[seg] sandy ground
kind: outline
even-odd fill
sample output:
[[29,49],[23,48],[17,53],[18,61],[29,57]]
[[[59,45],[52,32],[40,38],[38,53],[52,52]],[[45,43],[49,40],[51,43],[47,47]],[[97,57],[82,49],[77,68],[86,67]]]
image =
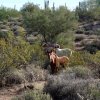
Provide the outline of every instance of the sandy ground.
[[[15,85],[11,87],[7,87],[0,89],[0,100],[10,100],[16,96],[19,96],[21,94],[18,94],[18,92],[20,89],[22,93],[23,92],[24,84],[19,84],[21,85]],[[40,81],[32,83],[27,83],[26,86],[29,85],[31,85],[35,88],[33,89],[37,89],[42,90],[46,82],[44,81]]]

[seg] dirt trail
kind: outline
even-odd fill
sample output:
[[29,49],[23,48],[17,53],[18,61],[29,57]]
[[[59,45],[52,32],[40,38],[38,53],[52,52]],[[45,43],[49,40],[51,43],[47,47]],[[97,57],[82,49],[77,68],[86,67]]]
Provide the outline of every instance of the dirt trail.
[[11,100],[11,98],[12,98],[16,95],[15,91],[16,93],[16,89],[11,87],[7,88],[6,86],[6,88],[2,88],[0,91],[0,100]]
[[[15,85],[11,87],[7,87],[0,89],[0,100],[11,100],[13,97],[18,96],[22,93],[25,91],[24,90],[24,84],[19,84],[21,85]],[[29,86],[31,85],[35,88],[33,89],[42,90],[46,82],[44,81],[37,81],[39,82],[27,83],[25,86]],[[19,90],[21,93],[19,95],[18,92]]]

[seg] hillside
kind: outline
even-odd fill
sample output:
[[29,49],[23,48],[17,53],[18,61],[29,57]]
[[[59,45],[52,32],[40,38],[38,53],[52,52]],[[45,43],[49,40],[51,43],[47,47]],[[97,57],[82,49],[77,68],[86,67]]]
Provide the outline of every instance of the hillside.
[[[53,8],[50,8],[48,3],[46,0],[44,9],[40,8],[39,6],[29,2],[23,5],[19,12],[15,9],[11,9],[4,7],[0,7],[0,100],[100,100],[100,13],[99,9],[100,2],[95,1],[95,6],[94,4],[94,0],[91,4],[90,0],[78,3],[80,4],[75,10],[71,11],[66,6],[61,6],[57,8],[53,5]],[[61,58],[58,53],[62,53]],[[93,9],[90,7],[94,5]],[[57,49],[59,52],[57,53]],[[56,48],[61,47],[58,49]]]
[[77,32],[76,30],[75,39],[75,49],[80,51],[81,50],[85,50],[91,53],[96,53],[99,49],[100,51],[100,22],[98,21],[96,22],[92,22],[87,24],[79,25]]

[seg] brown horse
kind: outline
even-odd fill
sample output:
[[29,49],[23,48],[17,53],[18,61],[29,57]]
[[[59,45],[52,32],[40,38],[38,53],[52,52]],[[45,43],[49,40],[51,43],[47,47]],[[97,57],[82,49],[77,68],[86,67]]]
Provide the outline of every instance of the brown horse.
[[53,73],[59,72],[57,71],[63,67],[64,68],[67,68],[65,66],[68,64],[69,60],[70,59],[66,56],[64,56],[58,57],[57,55],[53,50],[50,54],[49,52],[50,62],[50,64],[52,72]]

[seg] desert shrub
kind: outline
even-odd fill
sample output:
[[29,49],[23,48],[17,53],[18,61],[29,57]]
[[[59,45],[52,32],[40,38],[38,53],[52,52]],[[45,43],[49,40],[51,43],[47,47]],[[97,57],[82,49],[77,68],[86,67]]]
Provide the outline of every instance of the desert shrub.
[[95,35],[96,35],[100,36],[100,29],[99,29],[95,31]]
[[[80,52],[73,52],[72,56],[70,58],[69,67],[79,66],[80,65],[84,66],[88,66],[88,68],[90,68],[93,72],[95,77],[96,75],[97,77],[100,76],[100,72],[99,74],[100,70],[100,67],[99,69],[100,65],[100,59],[99,61],[100,57],[100,52],[99,51],[95,54],[91,54],[87,52],[84,51]],[[84,70],[83,73],[85,70],[84,68]]]
[[14,36],[12,32],[5,29],[6,30],[1,30],[0,33],[0,38],[3,38],[7,40],[8,39],[14,38],[12,37]]
[[3,25],[3,21],[0,21],[0,25]]
[[[29,44],[24,41],[19,39],[18,37],[17,40],[18,42],[16,43],[18,44],[12,47],[12,44],[8,43],[7,44],[4,40],[3,43],[5,44],[2,45],[1,43],[2,52],[5,54],[2,54],[2,58],[1,59],[3,60],[3,64],[8,62],[9,63],[5,65],[8,66],[14,66],[14,64],[23,63],[21,64],[27,63],[27,60],[28,62],[31,56],[30,51],[33,49],[30,49],[31,47]],[[26,48],[27,46],[27,50]],[[7,60],[9,61],[6,61]]]
[[77,78],[81,78],[85,79],[90,78],[94,75],[92,75],[93,73],[92,72],[88,67],[84,66],[79,66],[75,67],[75,65],[73,69],[72,69],[75,74],[76,79]]
[[6,20],[10,17],[19,17],[21,15],[20,12],[15,9],[8,8],[4,7],[0,7],[0,20]]
[[93,55],[93,59],[92,60],[96,63],[100,64],[100,51],[98,51],[98,53],[97,51],[95,55]]
[[34,52],[34,49],[32,45],[31,45],[27,42],[21,37],[12,37],[14,38],[10,39],[8,37],[6,42],[5,39],[1,38],[0,41],[0,52],[1,50],[0,55],[0,70],[2,71],[6,69],[8,70],[10,68],[17,68],[21,66],[21,65],[25,65],[29,63],[30,62],[32,57],[32,53]]
[[[4,68],[0,68],[0,88],[4,86],[12,86],[14,84],[19,84],[23,83],[24,84],[28,82],[43,81],[45,81],[47,76],[47,71],[46,71],[42,69],[41,70],[39,66],[39,69],[36,65],[35,67],[35,64],[30,64],[30,65],[19,67],[21,68],[7,68],[9,67]],[[36,87],[39,85],[35,85]],[[42,86],[39,88],[40,89]]]
[[23,81],[24,77],[22,77],[21,73],[17,71],[19,70],[15,68],[10,68],[6,67],[4,68],[0,68],[0,88],[6,86],[12,86],[14,84],[21,84]]
[[94,77],[99,78],[100,78],[100,51],[96,52],[96,54],[92,55],[91,54],[88,60],[88,64],[87,62],[89,68],[92,70]]
[[44,54],[43,48],[41,47],[39,42],[34,44],[33,45],[34,50],[33,57],[33,63],[35,59],[36,62],[37,60],[37,64],[41,66],[41,64],[42,66],[46,57]]
[[76,79],[77,78],[82,79],[86,79],[94,77],[93,76],[93,72],[91,71],[92,70],[85,66],[80,65],[82,66],[79,66],[67,67],[66,70],[65,70],[58,72],[62,75],[65,75],[66,80],[67,78],[70,79]]
[[28,91],[21,96],[19,97],[17,97],[11,100],[52,100],[49,94],[44,93],[40,91],[35,90],[33,91]]
[[26,35],[26,32],[24,28],[19,26],[17,30],[17,31],[19,34],[19,36],[23,36],[22,37]]
[[67,48],[65,47],[73,48],[73,46],[74,36],[73,31],[69,31],[65,33],[60,33],[56,38],[56,42],[61,45],[62,48]]
[[28,82],[37,81],[42,81],[46,80],[46,79],[48,72],[47,71],[42,69],[43,68],[39,68],[41,67],[34,64],[31,64],[27,66],[25,70],[22,69],[20,73],[24,73],[25,78]]
[[14,73],[13,71],[13,74],[10,70],[9,73],[7,72],[8,73],[5,77],[5,86],[11,86],[13,84],[21,84],[23,80],[23,78],[19,76],[19,75]]
[[0,29],[8,29],[8,26],[3,24],[4,25],[0,25]]
[[7,25],[7,20],[3,20],[3,25]]
[[83,58],[85,62],[85,64],[92,63],[99,64],[100,62],[99,58],[100,60],[100,51],[97,51],[96,54],[91,54],[87,52],[83,51],[81,54],[81,55]]
[[[75,76],[76,74],[74,73],[76,72],[71,69],[68,69],[70,70],[66,72],[66,71],[63,73],[58,74],[60,75],[56,75],[54,76],[52,75],[48,77],[47,84],[44,89],[44,91],[48,93],[52,96],[53,100],[82,100],[83,97],[83,100],[88,99],[95,100],[99,100],[100,98],[98,95],[99,92],[100,94],[99,90],[100,92],[100,85],[99,87],[100,83],[99,80],[96,80],[92,78],[88,77],[87,79],[83,79]],[[98,98],[99,99],[94,99],[94,98]],[[93,89],[94,91],[94,92],[92,91]]]
[[100,90],[99,90],[96,88],[92,88],[91,91],[92,96],[93,100],[99,100],[100,98]]
[[85,65],[86,63],[84,59],[84,55],[83,54],[85,53],[81,52],[74,51],[71,57],[70,58],[70,62],[69,66],[74,66],[81,65]]
[[[9,73],[10,67],[11,69],[14,68],[20,68],[24,67],[25,68],[27,64],[31,63],[33,60],[34,64],[36,64],[41,65],[44,60],[43,50],[42,49],[40,45],[40,40],[36,40],[34,44],[31,45],[29,42],[27,42],[24,36],[25,36],[25,32],[23,28],[21,27],[19,27],[19,30],[18,30],[20,34],[17,36],[13,36],[15,35],[11,32],[8,32],[10,31],[0,34],[0,77],[2,78],[1,80],[6,77],[8,77],[8,74],[5,73]],[[17,79],[17,78],[16,74],[15,77],[9,77],[9,80],[13,80]],[[13,74],[12,76],[14,76]]]
[[95,63],[99,64],[100,62],[99,58],[100,60],[100,52],[99,51],[95,54],[91,54],[85,51],[74,51],[71,57],[70,58],[70,62],[69,66],[83,65],[86,65],[90,63]]

